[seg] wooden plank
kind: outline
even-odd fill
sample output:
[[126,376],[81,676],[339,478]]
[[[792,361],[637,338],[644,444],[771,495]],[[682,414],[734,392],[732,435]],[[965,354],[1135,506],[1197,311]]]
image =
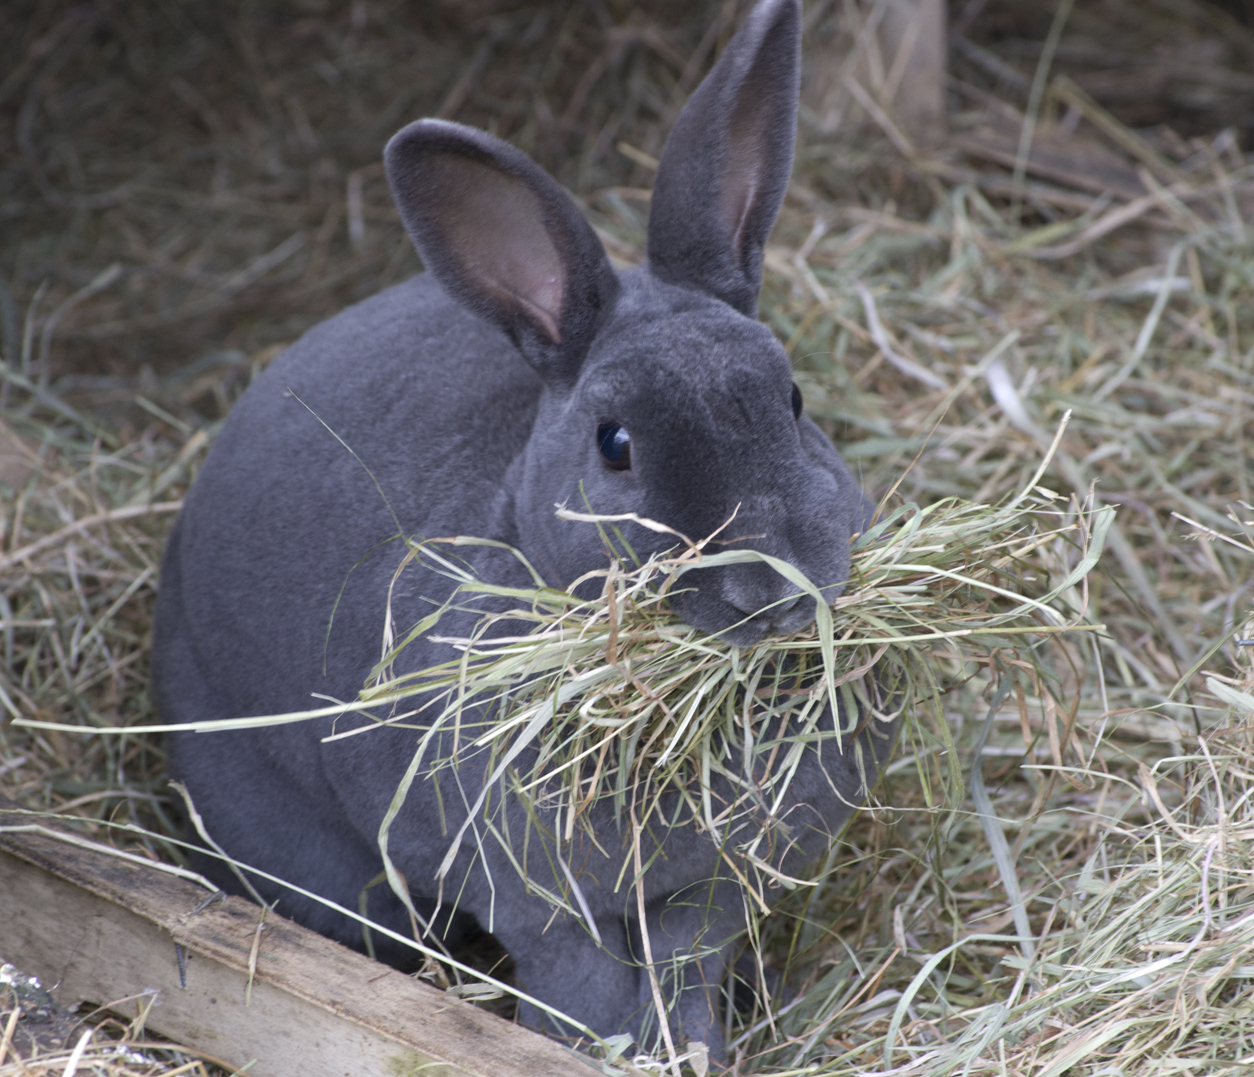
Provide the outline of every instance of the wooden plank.
[[[255,1059],[248,1072],[255,1077],[511,1077],[591,1077],[592,1064],[547,1038],[503,1020],[270,913],[261,936],[250,1003],[245,1005],[248,968],[261,910],[248,901],[231,896],[197,912],[208,891],[188,880],[41,834],[0,831],[0,958],[41,979],[60,1004],[73,1007],[83,1000],[101,1004],[148,992],[156,994],[147,1027],[240,1067]],[[0,827],[26,826],[41,821],[3,809],[16,806],[0,797]],[[181,983],[176,942],[185,950],[185,983]]]
[[935,146],[943,140],[946,128],[945,87],[948,48],[946,0],[888,0],[880,30],[886,75],[885,95],[893,115],[918,146]]

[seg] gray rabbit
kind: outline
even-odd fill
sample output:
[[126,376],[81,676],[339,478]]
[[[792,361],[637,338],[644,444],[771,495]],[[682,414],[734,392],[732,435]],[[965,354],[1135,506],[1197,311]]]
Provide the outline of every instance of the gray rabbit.
[[[409,124],[386,147],[387,175],[402,218],[429,271],[317,325],[273,363],[235,406],[187,499],[165,553],[155,631],[154,682],[163,719],[176,723],[307,710],[324,697],[353,700],[378,660],[389,585],[406,549],[397,536],[481,535],[518,548],[559,588],[608,563],[597,528],[556,518],[554,505],[653,518],[697,539],[735,518],[711,549],[753,548],[793,563],[833,598],[848,576],[850,538],[870,517],[864,496],[827,438],[805,417],[783,348],[756,318],[764,249],[791,175],[799,81],[800,0],[761,0],[677,119],[656,172],[645,266],[618,274],[569,195],[520,151],[483,132],[432,119]],[[418,736],[395,727],[323,744],[331,719],[246,732],[172,735],[171,769],[188,787],[212,835],[232,856],[351,908],[382,866],[376,835]],[[657,1028],[631,879],[616,888],[627,832],[608,806],[593,807],[601,849],[577,835],[565,852],[601,938],[529,890],[496,842],[466,843],[447,878],[438,932],[489,926],[514,960],[518,986],[604,1036],[627,1032],[649,1047]],[[722,992],[734,936],[744,928],[745,902],[724,856],[706,833],[652,820],[643,834],[648,933],[678,1042],[703,1040],[717,1059],[723,1050]],[[880,770],[892,746],[895,722],[866,720],[857,738],[816,743],[793,782],[775,862],[794,873],[825,848],[867,793],[853,751]],[[683,621],[741,645],[812,622],[815,603],[762,563],[695,569],[672,604]],[[391,828],[390,852],[423,915],[436,908],[436,873],[483,769],[463,764],[459,789],[449,777],[417,783]],[[392,616],[403,630],[449,597],[448,579],[410,564],[391,590]],[[309,899],[258,884],[280,912],[347,944],[361,946],[360,927]],[[475,570],[498,583],[528,585],[527,573],[509,553],[487,548],[474,554]],[[408,935],[409,918],[385,885],[370,889],[370,916]],[[452,657],[449,646],[423,639],[402,651],[403,668],[420,669]],[[641,557],[667,549],[674,539],[631,524],[622,533]],[[525,870],[552,891],[567,883],[535,842]],[[526,1003],[520,1020],[554,1033],[571,1031]],[[440,623],[442,635],[470,629],[473,613]],[[229,873],[207,861],[205,870],[226,889],[237,887]],[[506,820],[522,834],[528,817],[510,802]],[[340,718],[339,732],[365,719]]]

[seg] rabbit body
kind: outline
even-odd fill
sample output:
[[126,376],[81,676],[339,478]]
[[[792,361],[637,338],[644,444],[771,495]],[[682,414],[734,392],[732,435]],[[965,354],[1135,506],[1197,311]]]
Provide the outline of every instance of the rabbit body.
[[[235,407],[187,498],[164,559],[154,643],[154,683],[164,720],[179,723],[306,710],[326,698],[354,700],[378,658],[390,586],[392,620],[404,631],[449,596],[451,582],[412,563],[392,582],[405,550],[395,536],[481,535],[520,549],[551,584],[562,587],[607,563],[596,528],[556,518],[554,504],[651,517],[699,539],[735,517],[722,537],[793,562],[833,596],[847,576],[850,535],[865,523],[868,505],[828,439],[795,408],[789,362],[770,332],[754,319],[764,245],[789,177],[795,116],[799,4],[794,0],[762,2],[682,114],[661,161],[651,216],[648,266],[616,274],[568,195],[519,152],[480,132],[431,120],[409,126],[389,144],[386,163],[399,208],[430,271],[319,324],[271,364]],[[229,733],[172,735],[171,770],[186,783],[211,835],[232,857],[350,908],[381,869],[377,830],[414,750],[416,733],[391,727],[324,744],[321,738],[366,720],[349,716]],[[444,884],[440,930],[464,930],[473,920],[496,935],[513,958],[520,988],[605,1036],[627,1031],[644,1042],[654,1012],[631,873],[618,885],[627,834],[606,803],[590,809],[601,849],[576,830],[562,852],[602,938],[528,889],[498,842],[466,840]],[[703,1039],[717,1058],[723,1040],[718,998],[731,938],[744,926],[744,900],[719,848],[693,825],[664,830],[656,818],[643,832],[645,924],[679,1039]],[[816,745],[793,781],[777,863],[794,873],[825,847],[866,794],[854,752],[878,770],[892,748],[893,723],[874,723],[852,743]],[[687,622],[742,643],[805,626],[815,605],[760,563],[697,569],[675,609]],[[485,776],[473,754],[452,778],[416,782],[391,830],[390,853],[424,916],[437,902],[436,871]],[[258,883],[280,912],[351,945],[361,945],[360,927],[307,897]],[[524,587],[531,579],[513,555],[489,547],[470,556],[483,578]],[[369,894],[371,918],[408,935],[409,918],[385,885]],[[448,660],[450,647],[421,638],[402,651],[398,673]],[[542,887],[567,892],[566,880],[535,842],[523,866]],[[607,423],[630,434],[630,467],[610,467],[601,435]],[[628,523],[623,532],[641,556],[667,549],[675,540]],[[515,836],[528,826],[522,806],[506,800],[503,820]],[[474,615],[452,612],[439,628],[444,636],[469,631]],[[522,1020],[558,1032],[564,1026],[525,1002]],[[207,860],[205,870],[226,889],[238,888],[229,872]]]

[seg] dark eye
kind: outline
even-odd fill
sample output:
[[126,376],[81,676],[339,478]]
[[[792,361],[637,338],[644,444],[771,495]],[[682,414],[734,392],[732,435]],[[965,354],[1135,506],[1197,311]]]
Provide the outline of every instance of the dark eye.
[[625,471],[631,468],[630,436],[626,428],[614,422],[606,422],[599,425],[597,437],[600,451],[608,466],[615,471]]
[[791,396],[791,401],[794,418],[799,419],[802,413],[803,403],[802,395],[797,385],[794,383],[792,387]]

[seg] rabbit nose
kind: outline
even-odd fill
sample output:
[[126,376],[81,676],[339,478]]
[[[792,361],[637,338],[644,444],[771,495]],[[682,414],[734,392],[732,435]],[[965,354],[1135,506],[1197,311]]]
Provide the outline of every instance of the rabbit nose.
[[766,598],[761,601],[756,601],[741,593],[737,593],[729,597],[729,601],[732,606],[747,617],[762,613],[773,623],[778,623],[784,620],[788,614],[798,606],[804,596],[798,594],[785,598]]
[[762,613],[774,624],[781,623],[789,612],[794,610],[805,596],[799,592],[795,585],[764,564],[737,566],[727,574],[723,589],[723,599],[747,617]]

